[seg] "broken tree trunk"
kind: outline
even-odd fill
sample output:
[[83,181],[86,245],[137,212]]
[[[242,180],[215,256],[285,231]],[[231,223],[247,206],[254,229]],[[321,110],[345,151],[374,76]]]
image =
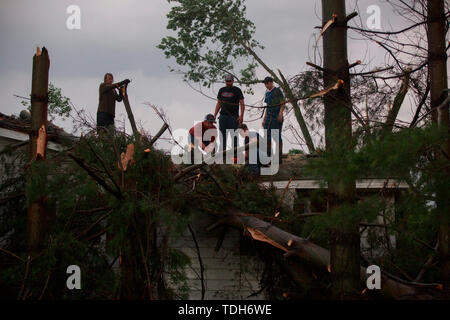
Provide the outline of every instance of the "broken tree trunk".
[[[447,61],[446,44],[446,24],[444,0],[427,0],[427,7],[428,69],[430,84],[430,94],[432,115],[432,119],[443,132],[449,133],[449,103],[444,103],[448,95]],[[450,140],[447,139],[442,143],[440,152],[437,152],[436,158],[444,164],[442,171],[442,177],[438,183],[438,189],[436,193],[437,201],[436,201],[439,226],[439,256],[441,267],[444,292],[443,297],[449,299],[450,297],[450,237],[449,233],[450,227],[450,204],[448,192],[448,184],[450,177],[450,170],[448,165],[448,161],[450,152]]]
[[391,109],[389,111],[386,121],[384,125],[384,134],[389,133],[387,132],[392,132],[393,127],[397,118],[400,108],[408,91],[409,85],[409,74],[407,74],[403,79],[402,84],[399,91],[394,99],[393,105]]
[[[346,17],[345,0],[322,0],[322,17],[323,25],[333,21],[323,34],[323,71],[324,88],[328,88],[339,81],[344,81],[338,90],[329,93],[324,96],[325,117],[325,130],[326,150],[333,157],[337,159],[337,155],[349,153],[353,149],[352,132],[352,106],[350,96],[350,84],[349,65],[347,55],[347,22],[353,15]],[[354,201],[356,190],[355,182],[345,178],[347,165],[346,157],[340,159],[341,174],[328,178],[328,196],[329,214],[341,216],[334,219],[340,223],[334,223],[330,228],[330,242],[332,290],[335,299],[352,299],[359,296],[360,290],[359,271],[360,247],[359,220],[353,216],[338,210],[344,207],[350,207]]]
[[283,89],[287,97],[290,101],[293,107],[295,116],[299,125],[307,146],[310,153],[315,153],[315,147],[312,139],[298,104],[298,100],[296,99],[294,94],[289,84],[279,69],[278,71],[283,82],[279,84]]
[[123,100],[128,117],[129,120],[132,128],[133,134],[136,138],[139,137],[139,132],[138,132],[134,118],[134,116],[131,109],[127,93],[127,86],[126,84],[123,88]]
[[[284,255],[286,259],[292,256],[296,256],[300,258],[302,262],[307,264],[320,272],[329,272],[330,264],[330,252],[327,250],[303,238],[296,236],[277,227],[270,223],[244,213],[235,208],[229,208],[225,213],[226,217],[221,219],[222,223],[244,230],[249,232],[254,240],[265,242],[286,252]],[[381,277],[381,289],[376,291],[387,298],[396,299],[431,299],[431,296],[420,292],[413,286],[404,284],[397,281],[393,280],[382,274]],[[368,276],[365,267],[359,266],[359,274],[358,281],[366,282]]]
[[33,58],[32,84],[31,97],[31,127],[29,135],[29,164],[27,174],[27,201],[28,205],[27,212],[27,224],[28,248],[30,255],[35,252],[42,244],[44,239],[45,217],[45,195],[41,193],[45,188],[45,174],[39,169],[41,164],[45,160],[47,143],[47,118],[48,96],[48,89],[49,69],[50,63],[48,53],[44,46],[41,51],[38,46],[36,53]]
[[149,147],[152,147],[153,145],[161,136],[169,127],[170,126],[166,123],[163,124],[163,125],[156,135],[151,139],[149,143]]

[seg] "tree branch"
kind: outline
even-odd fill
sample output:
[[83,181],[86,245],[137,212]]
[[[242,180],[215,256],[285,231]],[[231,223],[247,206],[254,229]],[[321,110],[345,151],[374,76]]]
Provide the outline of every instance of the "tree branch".
[[164,124],[158,132],[150,141],[151,142],[149,144],[151,148],[153,145],[161,136],[169,127],[170,126],[166,123],[164,123]]
[[420,114],[422,108],[426,101],[428,95],[430,91],[430,83],[431,82],[427,81],[427,86],[424,94],[417,108],[414,116],[412,121],[411,122],[409,127],[412,128],[416,124]]
[[192,238],[196,247],[196,250],[199,263],[200,267],[200,277],[202,290],[201,293],[201,300],[204,300],[205,296],[206,287],[204,281],[204,267],[202,259],[200,252],[200,250],[195,234],[190,224],[187,224],[188,228],[192,236]]
[[113,190],[108,184],[106,184],[104,180],[93,172],[89,167],[85,164],[83,159],[77,157],[71,153],[67,151],[67,156],[71,158],[83,169],[87,172],[89,176],[90,176],[107,191],[116,197],[118,199],[122,201],[123,197],[120,191]]
[[403,80],[402,84],[399,91],[394,99],[393,105],[391,109],[388,114],[386,121],[384,125],[384,133],[391,132],[392,132],[393,126],[397,117],[402,104],[406,95],[408,91],[409,85],[409,74],[407,74]]

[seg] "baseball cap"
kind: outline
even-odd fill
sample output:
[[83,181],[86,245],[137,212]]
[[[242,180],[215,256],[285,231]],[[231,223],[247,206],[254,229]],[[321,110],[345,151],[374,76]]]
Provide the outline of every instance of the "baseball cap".
[[263,83],[266,83],[273,82],[273,78],[271,77],[265,77],[265,80],[264,78]]
[[216,123],[216,121],[213,115],[212,114],[208,114],[206,115],[204,120],[209,122]]
[[225,81],[233,81],[234,79],[232,75],[228,74],[225,76]]

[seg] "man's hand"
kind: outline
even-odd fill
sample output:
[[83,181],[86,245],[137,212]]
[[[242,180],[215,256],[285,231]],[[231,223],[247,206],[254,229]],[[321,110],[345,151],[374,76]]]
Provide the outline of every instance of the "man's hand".
[[279,123],[283,122],[284,118],[283,120],[283,114],[280,112],[277,118],[278,122],[281,122]]
[[118,83],[118,87],[123,87],[127,85],[131,82],[129,79],[126,79]]
[[243,120],[243,115],[242,115],[240,116],[239,116],[238,120],[238,124],[242,124]]

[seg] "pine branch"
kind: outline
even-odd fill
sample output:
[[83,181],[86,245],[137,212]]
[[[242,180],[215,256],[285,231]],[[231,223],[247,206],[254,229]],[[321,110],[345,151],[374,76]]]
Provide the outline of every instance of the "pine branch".
[[123,200],[123,196],[120,191],[113,190],[103,179],[93,172],[91,168],[90,168],[85,164],[83,159],[79,158],[72,154],[73,153],[67,152],[67,156],[71,158],[83,169],[87,172],[89,176],[90,176],[107,191],[113,195],[119,200]]

